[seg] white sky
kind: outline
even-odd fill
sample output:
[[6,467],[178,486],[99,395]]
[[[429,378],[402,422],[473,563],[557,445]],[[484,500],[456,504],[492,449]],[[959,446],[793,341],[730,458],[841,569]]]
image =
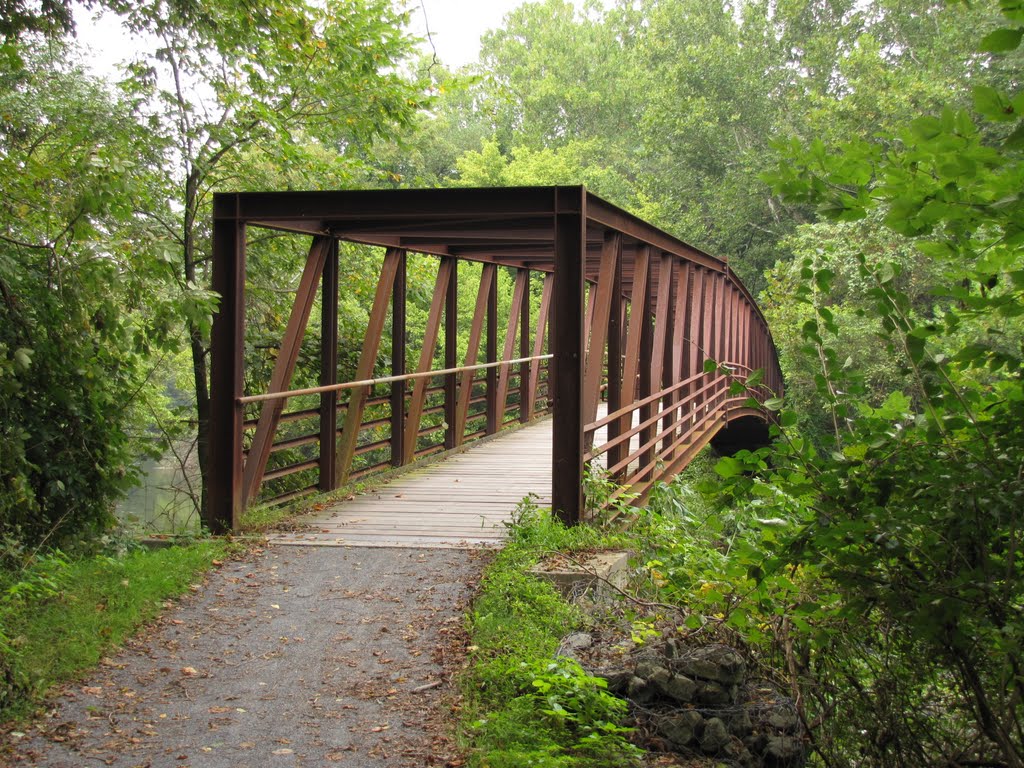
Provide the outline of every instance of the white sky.
[[[455,69],[476,60],[479,54],[480,38],[486,31],[499,27],[505,15],[527,0],[407,0],[405,6],[410,12],[410,33],[424,39],[422,46],[427,53],[431,49],[426,39],[427,21],[437,55],[446,66]],[[75,12],[79,43],[90,50],[89,63],[98,74],[111,74],[115,72],[117,64],[130,57],[138,43],[124,32],[115,16],[106,13],[102,18],[94,19],[93,14],[76,3]]]
[[[526,0],[412,0],[407,6],[411,12],[410,30],[418,37],[425,37],[424,11],[438,56],[444,64],[454,69],[476,60],[479,54],[480,38],[486,31],[499,27],[507,13],[522,4]],[[430,45],[424,41],[424,45],[428,51]]]

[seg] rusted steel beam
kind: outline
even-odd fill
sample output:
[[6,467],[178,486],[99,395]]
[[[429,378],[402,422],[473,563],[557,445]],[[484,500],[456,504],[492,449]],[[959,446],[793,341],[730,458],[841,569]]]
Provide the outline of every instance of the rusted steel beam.
[[656,305],[654,309],[655,317],[652,353],[650,357],[651,375],[651,385],[660,389],[662,384],[668,334],[671,322],[672,257],[662,254],[657,259],[658,265],[657,272],[658,276]]
[[[268,391],[278,392],[287,390],[290,384],[324,267],[332,242],[331,238],[319,237],[313,239],[304,267],[284,335],[270,380]],[[264,402],[254,438],[243,472],[243,506],[256,496],[262,481],[278,421],[284,406],[284,400]]]
[[[675,326],[675,308],[677,288],[674,277],[678,260],[675,256],[663,252],[662,257],[667,265],[665,274],[669,284],[667,297],[665,322],[668,329],[667,336],[663,350],[662,372],[660,382],[656,382],[663,388],[667,388],[674,383],[672,364],[673,360],[673,346],[672,331]],[[660,403],[664,414],[662,422],[663,427],[673,421],[671,412],[668,408],[672,401],[674,395],[670,395]],[[668,445],[671,437],[666,433],[663,445]]]
[[[531,331],[530,308],[530,271],[524,268],[521,272],[525,274],[525,289],[522,296],[520,312],[520,344],[519,355],[521,359],[530,356],[530,337]],[[527,423],[531,417],[532,405],[528,405],[529,395],[529,381],[530,363],[520,363],[519,380],[519,417],[520,423]]]
[[583,319],[586,212],[585,197],[581,190],[576,196],[568,191],[556,198],[555,236],[555,261],[551,327],[551,347],[554,355],[551,385],[553,418],[552,465],[552,510],[567,525],[580,522],[583,509],[583,405],[582,400],[584,353],[584,335]]
[[714,307],[715,315],[715,336],[713,344],[715,351],[715,358],[717,362],[722,362],[725,360],[724,353],[724,342],[725,338],[724,329],[726,300],[725,296],[726,286],[726,280],[724,275],[718,275],[716,278],[716,295]]
[[[468,342],[465,361],[465,367],[475,366],[486,316],[491,287],[497,268],[494,264],[485,264],[482,269],[480,282]],[[472,402],[472,387],[475,371],[467,371],[462,374],[459,389],[456,418],[455,438],[457,447],[463,443],[470,403]]]
[[[320,383],[322,387],[337,384],[338,358],[338,278],[339,256],[338,241],[333,239],[324,264],[321,287],[321,360]],[[320,394],[318,452],[319,467],[318,488],[322,491],[333,490],[338,486],[336,468],[338,393],[334,391]]]
[[[528,274],[527,270],[516,270],[513,292],[506,332],[502,360],[509,360],[513,358],[520,316],[527,284]],[[507,396],[511,371],[509,365],[504,365],[499,368],[496,404],[499,428],[504,422]]]
[[[487,297],[487,332],[485,345],[486,363],[492,363],[497,361],[497,329],[498,325],[497,306],[497,268],[491,271]],[[488,435],[496,433],[500,428],[504,416],[498,412],[498,370],[494,368],[488,368],[486,376],[486,424],[485,428]]]
[[621,253],[621,234],[609,231],[606,236],[602,252],[599,278],[596,287],[591,289],[589,337],[590,341],[586,359],[583,400],[584,406],[584,418],[589,422],[595,419],[599,400],[603,373],[605,368],[605,354],[609,331],[609,325],[613,311],[612,304],[616,286],[616,274]]
[[[674,319],[672,353],[672,373],[671,380],[675,382],[683,378],[686,365],[686,339],[688,335],[689,310],[689,284],[690,276],[693,266],[686,262],[677,261],[676,266],[675,297]],[[683,392],[677,392],[673,397],[673,402],[678,402],[682,396]],[[676,410],[674,408],[672,418],[675,419]]]
[[[635,279],[633,285],[627,331],[623,377],[622,398],[625,403],[632,402],[636,399],[639,384],[638,377],[641,366],[641,344],[644,326],[648,321],[645,305],[649,311],[648,280],[650,248],[646,246],[637,252],[634,261]],[[623,423],[619,429],[627,429],[629,424]]]
[[694,263],[699,264],[714,271],[721,271],[725,268],[723,262],[657,229],[629,213],[591,195],[588,202],[587,211],[588,219],[633,238],[644,244],[648,244],[665,252],[674,254]]
[[[553,279],[552,274],[545,274],[543,284],[542,295],[534,340],[533,357],[538,357],[543,354],[547,332],[551,300]],[[528,419],[533,420],[535,413],[536,401],[542,361],[536,360],[531,363],[529,377],[527,412]]]
[[[642,319],[641,323],[638,384],[639,388],[637,396],[641,401],[647,398],[654,392],[655,385],[652,379],[652,368],[648,361],[652,360],[654,353],[654,328],[651,320],[654,261],[651,257],[651,248],[644,248],[646,252],[646,275],[642,301]],[[641,422],[649,420],[655,409],[651,404],[641,406],[639,416]],[[654,449],[641,453],[639,465],[643,466],[654,461]],[[641,443],[649,441],[654,432],[653,426],[639,432]]]
[[[692,375],[701,371],[704,362],[703,343],[704,294],[706,285],[706,271],[695,267],[692,272],[692,281],[689,310],[690,316],[688,344],[688,369]],[[696,403],[691,400],[690,411],[696,410]]]
[[[424,335],[417,372],[425,372],[431,370],[434,355],[443,315],[443,310],[453,266],[453,260],[445,259],[439,265],[435,286]],[[414,459],[417,448],[417,440],[428,383],[428,378],[415,379],[410,401],[406,426],[403,464],[411,463]]]
[[[404,252],[399,249],[389,249],[385,255],[356,372],[357,380],[369,379],[373,373],[387,312],[399,266],[404,257]],[[337,455],[337,475],[341,484],[348,482],[367,395],[367,387],[357,387],[351,392]]]
[[222,195],[216,200],[222,216],[214,219],[212,251],[213,259],[212,288],[221,298],[214,316],[211,337],[211,399],[209,433],[207,507],[203,512],[204,521],[212,533],[223,533],[238,527],[244,506],[242,490],[242,459],[243,411],[236,401],[243,393],[245,317],[244,293],[246,265],[246,228],[244,222],[232,216],[237,214],[237,200],[235,195]]
[[720,362],[731,362],[731,335],[733,318],[732,315],[733,286],[732,288],[731,278],[727,275],[725,280],[723,280],[723,319],[719,358]]
[[[702,355],[701,364],[713,357],[712,341],[713,325],[714,284],[714,274],[706,273],[705,280],[703,302],[701,311],[702,319],[702,328],[701,343]],[[699,412],[706,412],[706,398],[702,397],[697,404]]]
[[[392,291],[391,368],[392,375],[400,376],[406,373],[407,337],[407,253],[400,250]],[[395,381],[390,384],[390,460],[393,467],[401,466],[405,450],[405,407],[406,381]]]
[[[445,368],[454,368],[456,364],[458,333],[458,294],[457,290],[458,272],[458,260],[444,256],[444,260],[451,260],[451,270],[445,302]],[[457,374],[448,374],[444,380],[444,402],[445,424],[444,445],[446,449],[453,449],[456,444]]]
[[[607,379],[608,387],[607,394],[608,410],[615,411],[622,407],[622,362],[624,325],[623,318],[625,303],[622,299],[622,259],[621,236],[618,241],[613,277],[607,334]],[[608,460],[609,466],[622,458],[628,448],[628,443],[623,446],[617,445],[613,448]],[[615,420],[607,425],[608,440],[613,440],[621,433],[620,420]],[[623,473],[619,472],[613,476],[621,477]]]

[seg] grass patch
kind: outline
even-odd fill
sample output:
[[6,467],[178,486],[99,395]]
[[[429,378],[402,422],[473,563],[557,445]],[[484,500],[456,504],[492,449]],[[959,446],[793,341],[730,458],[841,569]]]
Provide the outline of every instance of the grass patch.
[[605,681],[589,676],[574,660],[554,658],[561,638],[586,621],[581,611],[564,600],[548,582],[527,574],[526,570],[552,551],[570,552],[623,546],[621,535],[607,534],[585,525],[567,529],[548,512],[526,502],[520,509],[507,544],[485,573],[469,619],[474,658],[462,681],[464,700],[461,731],[472,765],[478,768],[508,768],[531,765],[546,768],[606,768],[635,765],[638,751],[628,740],[628,730],[620,725],[626,714],[626,703],[607,692]]
[[17,719],[28,714],[50,686],[74,679],[97,664],[100,659],[160,612],[166,600],[180,595],[217,560],[230,554],[234,545],[225,540],[205,539],[157,550],[137,549],[117,557],[97,555],[72,559],[58,552],[35,556],[18,568],[0,571],[0,720]]

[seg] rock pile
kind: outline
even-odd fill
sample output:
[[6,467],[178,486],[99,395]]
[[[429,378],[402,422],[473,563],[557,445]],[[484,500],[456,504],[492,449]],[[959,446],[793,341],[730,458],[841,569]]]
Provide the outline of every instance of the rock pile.
[[[807,752],[802,723],[791,702],[771,689],[750,684],[747,678],[747,666],[743,656],[734,649],[721,645],[685,647],[672,638],[654,646],[645,646],[637,653],[624,658],[621,667],[587,670],[608,681],[610,691],[630,700],[638,724],[663,746],[682,754],[700,753],[727,760],[744,768],[799,768],[806,763]],[[582,633],[568,637],[563,644],[563,653],[575,656],[588,645],[589,636]]]

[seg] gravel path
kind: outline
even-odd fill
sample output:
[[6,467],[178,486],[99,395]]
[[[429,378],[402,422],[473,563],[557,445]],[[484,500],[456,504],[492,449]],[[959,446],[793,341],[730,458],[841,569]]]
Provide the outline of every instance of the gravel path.
[[454,694],[448,676],[463,660],[462,615],[482,568],[484,554],[462,550],[307,548],[274,547],[220,567],[197,592],[163,614],[157,623],[84,679],[56,695],[49,713],[23,735],[7,733],[0,758],[11,766],[164,766],[216,768],[343,765],[359,767],[461,765],[445,733]]

